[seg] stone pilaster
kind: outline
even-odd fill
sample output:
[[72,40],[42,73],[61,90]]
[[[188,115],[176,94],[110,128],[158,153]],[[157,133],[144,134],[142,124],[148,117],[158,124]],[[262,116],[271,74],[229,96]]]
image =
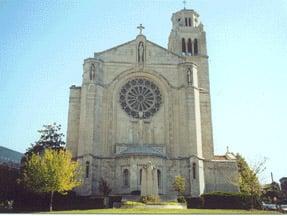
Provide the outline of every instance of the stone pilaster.
[[81,92],[81,87],[71,86],[70,89],[69,107],[68,116],[67,138],[67,147],[72,153],[72,157],[76,157],[78,152],[79,132],[80,112]]
[[197,70],[197,66],[193,64],[187,63],[185,63],[183,69],[186,75],[187,82],[186,93],[185,91],[186,99],[187,120],[188,134],[188,139],[187,141],[185,150],[189,152],[186,152],[186,156],[196,155],[200,157],[202,157],[202,149],[201,132],[200,111],[199,94],[198,83]]
[[193,197],[197,197],[204,193],[205,189],[204,167],[203,159],[202,161],[201,159],[194,157],[192,157],[190,160],[190,195]]

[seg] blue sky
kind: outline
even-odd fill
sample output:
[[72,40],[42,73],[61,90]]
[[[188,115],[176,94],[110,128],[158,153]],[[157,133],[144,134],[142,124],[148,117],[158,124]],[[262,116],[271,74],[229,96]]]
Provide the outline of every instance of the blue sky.
[[[39,137],[37,131],[44,124],[55,122],[62,124],[64,133],[66,134],[69,88],[72,84],[81,85],[83,59],[93,56],[93,53],[107,49],[135,38],[138,33],[137,27],[141,22],[145,27],[144,33],[148,39],[166,48],[171,27],[171,14],[183,8],[182,0],[124,0],[94,1],[52,0],[48,1],[24,0],[0,0],[0,121],[0,145],[23,152]],[[187,8],[193,8],[199,13],[207,34],[207,45],[209,57],[213,123],[215,152],[223,155],[228,145],[231,151],[241,153],[252,164],[264,157],[268,158],[267,169],[262,177],[262,181],[269,182],[271,170],[276,180],[287,175],[286,160],[287,140],[286,135],[287,111],[286,88],[287,76],[286,64],[287,60],[287,0],[271,0],[202,0],[200,1],[187,1]]]

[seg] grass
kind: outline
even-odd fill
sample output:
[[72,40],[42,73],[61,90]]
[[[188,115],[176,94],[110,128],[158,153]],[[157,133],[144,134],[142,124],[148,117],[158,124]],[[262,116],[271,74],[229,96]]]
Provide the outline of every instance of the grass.
[[60,211],[56,211],[52,212],[54,213],[61,214],[59,213],[68,214],[249,214],[279,214],[279,212],[272,211],[254,210],[237,210],[209,209],[148,209],[136,208],[133,208],[129,209],[102,209],[82,210],[78,210]]

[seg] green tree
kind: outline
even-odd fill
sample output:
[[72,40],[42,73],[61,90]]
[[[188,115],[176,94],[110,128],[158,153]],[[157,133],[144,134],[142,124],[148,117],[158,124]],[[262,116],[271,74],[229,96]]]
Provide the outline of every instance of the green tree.
[[46,149],[43,154],[39,154],[33,153],[30,158],[26,162],[23,172],[23,182],[25,186],[34,191],[40,193],[50,193],[50,212],[53,208],[53,196],[55,192],[58,192],[64,194],[68,191],[73,189],[81,184],[80,177],[79,166],[78,162],[72,161],[72,156],[69,151],[59,150]]
[[244,158],[239,154],[236,155],[239,172],[239,183],[240,191],[244,193],[248,194],[252,196],[252,209],[254,206],[254,200],[255,198],[260,196],[261,194],[261,187],[260,183],[258,179],[258,175],[263,172],[266,168],[265,165],[266,159],[263,159],[265,160],[259,162],[252,167],[250,167]]
[[172,185],[173,185],[173,189],[178,193],[178,196],[183,196],[185,189],[185,178],[181,176],[175,176],[175,179]]

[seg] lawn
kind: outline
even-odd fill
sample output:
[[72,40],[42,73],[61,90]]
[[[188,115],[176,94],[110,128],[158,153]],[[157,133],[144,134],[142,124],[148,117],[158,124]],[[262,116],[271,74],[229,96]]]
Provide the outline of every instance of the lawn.
[[272,211],[254,210],[234,210],[212,209],[151,209],[135,208],[132,208],[128,209],[101,209],[83,210],[79,210],[59,211],[55,211],[52,213],[75,214],[279,214],[281,213]]

